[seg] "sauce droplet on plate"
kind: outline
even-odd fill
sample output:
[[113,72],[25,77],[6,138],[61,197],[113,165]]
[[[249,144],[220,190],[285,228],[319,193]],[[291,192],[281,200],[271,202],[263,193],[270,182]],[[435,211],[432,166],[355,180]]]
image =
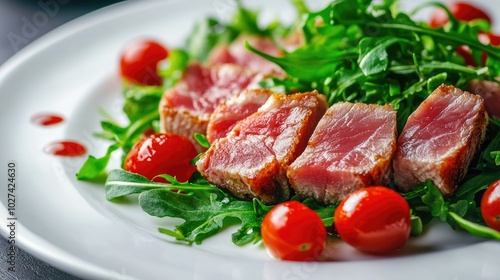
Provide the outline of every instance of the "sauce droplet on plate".
[[77,142],[71,141],[58,141],[60,142],[55,142],[48,145],[44,148],[44,151],[49,154],[60,156],[71,157],[75,157],[80,156],[86,154],[86,147],[81,144]]
[[60,116],[55,114],[44,113],[40,113],[35,115],[31,118],[32,122],[38,125],[44,126],[48,126],[60,123],[64,121],[63,117]]

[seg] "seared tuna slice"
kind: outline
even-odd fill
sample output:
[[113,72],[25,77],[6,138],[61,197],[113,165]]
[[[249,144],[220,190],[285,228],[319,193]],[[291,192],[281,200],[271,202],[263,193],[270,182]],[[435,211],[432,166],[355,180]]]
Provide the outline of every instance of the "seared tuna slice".
[[258,197],[266,203],[273,203],[288,199],[290,195],[290,192],[287,179],[279,162],[276,157],[275,153],[263,143],[267,140],[265,135],[255,135],[248,137],[234,136],[222,138],[215,142],[203,155],[197,163],[197,167],[200,172],[208,181],[217,186],[226,189],[236,197],[247,200]]
[[201,133],[205,135],[210,115],[221,102],[229,97],[239,93],[244,89],[253,88],[258,88],[258,82],[262,77],[255,72],[241,66],[228,64],[206,67],[195,63],[188,66],[179,82],[172,88],[166,91],[160,103],[159,109],[160,113],[160,127],[162,132],[169,132],[178,134],[187,137],[192,140],[197,147],[199,151],[203,150],[193,138],[194,133]]
[[471,93],[477,94],[481,96],[484,100],[484,106],[490,117],[495,118],[500,118],[500,84],[496,82],[490,81],[472,80],[474,81],[469,82],[467,86],[467,90]]
[[293,189],[302,197],[311,197],[323,204],[329,204],[337,202],[350,193],[362,187],[373,185],[386,185],[390,184],[391,160],[396,148],[396,113],[390,105],[381,106],[356,103],[341,102],[334,105],[327,110],[310,139],[306,149],[287,169],[287,175]]
[[452,86],[441,85],[410,115],[397,143],[397,149],[393,163],[395,184],[405,191],[409,191],[416,185],[430,179],[444,195],[452,195],[467,172],[470,162],[478,147],[484,138],[487,124],[487,117],[483,103],[483,99],[479,96],[465,92]]
[[274,93],[258,111],[238,123],[228,135],[214,142],[197,163],[197,168],[204,177],[211,183],[227,190],[237,197],[243,199],[259,198],[265,203],[272,204],[288,199],[290,195],[290,188],[286,175],[286,168],[304,149],[311,134],[327,107],[324,97],[315,92],[287,95]]
[[274,56],[281,56],[283,54],[273,41],[267,38],[255,36],[243,35],[238,38],[230,45],[220,45],[213,50],[209,56],[208,63],[212,65],[228,63],[237,64],[246,67],[263,74],[267,75],[271,75],[279,77],[284,77],[285,75],[284,71],[277,65],[247,50],[244,45],[246,40],[250,45],[259,50]]
[[212,143],[216,140],[226,136],[231,131],[238,121],[242,120],[257,111],[268,99],[271,95],[272,91],[260,89],[256,89],[254,90],[246,90],[238,94],[231,97],[220,104],[219,105],[212,114],[209,121],[206,136],[210,143]]

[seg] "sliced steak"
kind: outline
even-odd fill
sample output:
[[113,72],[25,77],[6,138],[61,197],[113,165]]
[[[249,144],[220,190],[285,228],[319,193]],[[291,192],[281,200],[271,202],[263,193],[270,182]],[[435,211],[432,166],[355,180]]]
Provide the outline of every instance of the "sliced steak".
[[397,143],[397,148],[393,163],[395,184],[405,191],[409,191],[416,185],[430,179],[444,195],[452,195],[467,172],[470,163],[478,147],[483,141],[488,120],[482,97],[461,90],[452,86],[441,85],[410,115]]
[[268,38],[248,35],[243,35],[238,38],[228,46],[229,45],[219,45],[212,51],[208,59],[208,63],[213,65],[229,63],[241,65],[263,74],[267,75],[271,75],[279,77],[284,77],[285,75],[284,71],[277,65],[247,50],[244,45],[245,41],[246,41],[253,47],[261,51],[269,54],[273,56],[281,56],[283,54],[273,41]]
[[210,143],[212,143],[216,140],[225,136],[232,130],[236,123],[254,113],[266,102],[271,95],[272,91],[261,89],[255,89],[253,90],[246,90],[238,94],[231,97],[219,104],[211,116],[208,124],[206,136]]
[[265,203],[276,203],[288,199],[290,195],[290,188],[286,175],[286,168],[304,149],[311,134],[327,107],[325,97],[315,92],[287,95],[274,93],[258,111],[238,123],[227,136],[216,141],[204,154],[197,163],[197,168],[204,177],[211,183],[229,191],[238,198],[247,199],[258,197]]
[[390,184],[391,160],[395,150],[397,133],[396,122],[396,113],[390,105],[381,106],[356,103],[341,102],[330,107],[322,118],[312,136],[305,150],[287,169],[287,175],[291,185],[297,194],[303,197],[311,197],[323,204],[329,204],[337,202],[350,193],[360,188],[371,185],[386,185]]
[[190,65],[186,68],[180,81],[172,88],[165,92],[159,106],[161,131],[175,133],[190,138],[197,147],[199,151],[203,150],[193,138],[194,133],[204,133],[205,135],[210,115],[222,101],[249,88],[258,88],[258,82],[263,78],[260,74],[238,65],[226,64],[217,65],[208,67],[195,63]]
[[469,82],[467,86],[467,91],[476,94],[480,95],[484,100],[484,106],[490,117],[495,118],[500,118],[500,84],[496,82],[490,81],[472,80],[474,81]]

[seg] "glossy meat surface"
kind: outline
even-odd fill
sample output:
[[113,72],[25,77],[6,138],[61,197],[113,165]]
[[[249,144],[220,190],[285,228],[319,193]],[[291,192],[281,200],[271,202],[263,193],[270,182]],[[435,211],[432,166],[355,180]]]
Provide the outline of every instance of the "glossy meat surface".
[[218,139],[226,136],[238,122],[256,112],[268,99],[272,93],[271,91],[259,89],[254,90],[246,90],[226,100],[219,105],[212,114],[208,123],[207,134],[207,138],[211,144]]
[[467,172],[470,163],[477,149],[484,139],[487,123],[487,115],[484,107],[483,100],[480,96],[465,92],[452,86],[442,85],[433,92],[410,116],[397,142],[397,149],[393,163],[395,184],[403,190],[409,191],[416,185],[424,182],[428,179],[432,180],[444,195],[452,195]]
[[172,88],[166,91],[161,101],[159,109],[160,113],[160,125],[162,132],[168,132],[175,133],[190,138],[200,151],[203,150],[193,138],[194,133],[206,133],[208,122],[211,114],[220,103],[230,97],[246,89],[253,88],[258,88],[258,82],[262,77],[260,74],[238,65],[226,64],[207,67],[197,63],[193,63],[186,68],[180,81]]
[[329,108],[318,125],[305,150],[289,167],[287,173],[291,184],[297,193],[303,197],[311,197],[324,204],[336,203],[349,193],[366,186],[373,185],[388,185],[390,180],[391,167],[391,160],[396,146],[396,112],[388,105],[384,106],[342,102],[335,104]]
[[324,97],[315,92],[286,95],[274,93],[258,111],[238,123],[227,136],[214,142],[210,148],[200,159],[197,163],[197,167],[201,174],[210,182],[220,187],[228,190],[234,195],[242,199],[259,198],[266,203],[276,203],[288,199],[290,195],[290,188],[286,174],[286,168],[304,149],[311,134],[327,107]]

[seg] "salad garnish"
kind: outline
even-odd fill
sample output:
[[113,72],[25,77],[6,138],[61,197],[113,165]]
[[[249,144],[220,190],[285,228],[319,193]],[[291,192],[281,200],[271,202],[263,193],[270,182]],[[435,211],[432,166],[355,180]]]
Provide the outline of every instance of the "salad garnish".
[[[117,168],[106,173],[111,154],[120,151],[124,159],[135,144],[147,136],[144,131],[159,132],[159,120],[158,105],[164,92],[175,85],[190,62],[205,63],[213,49],[222,44],[231,44],[243,33],[272,39],[279,47],[285,37],[300,35],[303,41],[296,49],[288,50],[282,46],[282,56],[273,56],[245,42],[247,50],[280,66],[287,73],[286,77],[270,76],[260,82],[261,86],[283,94],[316,90],[324,94],[329,105],[343,101],[385,105],[390,104],[397,112],[398,132],[402,130],[409,115],[442,83],[465,89],[471,80],[481,80],[500,84],[500,52],[493,40],[483,43],[477,34],[484,34],[493,38],[490,19],[481,17],[465,21],[443,4],[433,2],[422,5],[408,13],[401,11],[398,1],[358,1],[334,0],[321,11],[311,12],[301,0],[293,0],[297,13],[297,21],[289,26],[276,21],[264,27],[258,23],[258,13],[239,5],[233,19],[227,23],[211,18],[201,21],[196,25],[183,48],[168,50],[168,57],[157,71],[162,79],[160,85],[144,85],[128,80],[124,82],[123,96],[125,103],[123,110],[129,120],[129,124],[121,125],[105,114],[101,125],[102,131],[95,136],[111,141],[106,153],[103,157],[90,156],[77,174],[78,180],[95,180],[103,174],[107,175],[105,186],[106,198],[112,202],[130,195],[138,195],[138,203],[145,212],[153,216],[182,218],[184,222],[172,229],[160,228],[159,231],[182,242],[200,244],[204,240],[218,233],[228,225],[239,225],[239,229],[232,235],[232,241],[236,246],[259,242],[262,238],[261,230],[264,217],[276,205],[266,205],[256,197],[250,201],[240,200],[211,184],[196,171],[187,182],[181,182],[171,174],[157,174],[164,182],[152,181],[146,177]],[[500,232],[486,225],[481,211],[480,200],[486,189],[500,179],[500,119],[491,119],[488,124],[485,141],[454,196],[444,197],[433,182],[429,180],[415,187],[412,191],[400,194],[409,205],[411,216],[411,236],[421,235],[428,224],[435,219],[446,222],[454,229],[462,229],[475,236],[500,240]],[[291,201],[298,201],[316,213],[331,235],[337,235],[331,229],[334,224],[334,213],[339,203],[323,205],[313,200],[293,196]],[[433,25],[413,19],[415,14],[424,12],[435,9],[447,14],[447,20],[433,21]],[[210,145],[203,135],[195,135],[198,142],[206,148]]]

